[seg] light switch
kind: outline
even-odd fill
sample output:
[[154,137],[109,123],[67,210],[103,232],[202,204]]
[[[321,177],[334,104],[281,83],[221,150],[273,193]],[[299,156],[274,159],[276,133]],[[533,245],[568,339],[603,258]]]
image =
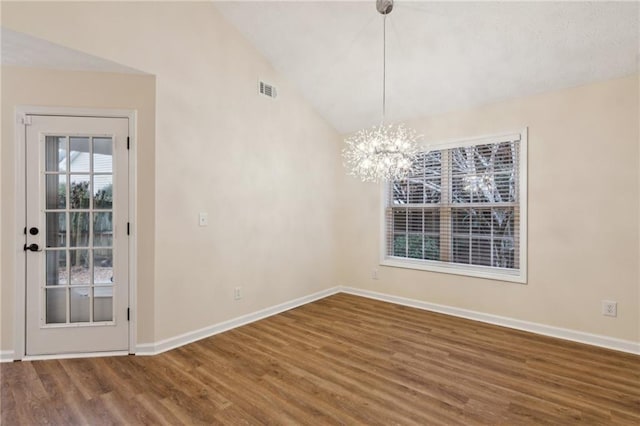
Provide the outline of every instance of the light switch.
[[208,214],[203,212],[199,213],[199,226],[208,226]]

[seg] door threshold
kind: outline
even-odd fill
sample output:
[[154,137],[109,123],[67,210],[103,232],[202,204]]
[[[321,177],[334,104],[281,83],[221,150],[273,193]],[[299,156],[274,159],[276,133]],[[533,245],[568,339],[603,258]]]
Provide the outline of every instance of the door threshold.
[[78,353],[47,354],[45,355],[25,355],[22,359],[22,361],[31,361],[50,360],[65,359],[88,358],[104,357],[121,356],[125,356],[129,355],[129,351],[110,351],[108,352],[100,352]]

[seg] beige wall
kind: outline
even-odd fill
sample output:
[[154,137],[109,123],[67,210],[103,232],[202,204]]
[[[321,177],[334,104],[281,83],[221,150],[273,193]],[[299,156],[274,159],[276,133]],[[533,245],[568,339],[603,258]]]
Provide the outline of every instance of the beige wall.
[[[2,153],[4,144],[4,138],[1,133],[4,129],[4,125],[2,125],[2,116],[6,113],[1,101],[3,95],[1,85],[3,74],[2,67],[0,66],[0,137],[2,138],[0,141],[0,358],[2,358],[2,352],[5,347],[13,351],[13,320],[9,321],[5,326],[5,311],[4,304],[7,299],[5,294],[3,298],[3,271],[6,269],[2,266],[4,261],[3,250],[4,241],[3,234],[3,219],[3,212],[7,205],[14,205],[5,201],[2,197],[3,192],[2,188],[3,176],[3,157]],[[9,312],[6,317],[13,317],[13,289],[11,292]],[[8,332],[3,331],[6,327]]]
[[[410,122],[424,137],[424,142],[438,142],[528,128],[528,214],[528,285],[379,266],[379,187],[345,177],[341,215],[343,240],[340,270],[341,284],[419,300],[632,341],[640,341],[640,317],[638,264],[639,254],[639,84],[637,75],[626,78],[503,102],[472,110],[439,115]],[[619,315],[616,319],[600,315],[602,299],[618,300]],[[373,268],[379,268],[379,280],[371,280]]]
[[[152,256],[154,265],[151,301],[138,300],[154,306],[152,341],[159,341],[335,286],[336,244],[334,220],[336,209],[336,180],[341,172],[339,158],[340,138],[246,40],[224,20],[211,2],[187,3],[146,2],[136,3],[79,2],[59,3],[2,3],[2,24],[12,30],[22,32],[130,66],[156,76],[155,186],[155,241],[146,241],[149,247],[139,247],[141,257]],[[279,97],[274,101],[256,94],[258,77],[278,86]],[[198,212],[209,212],[209,227],[198,227]],[[243,300],[233,301],[233,288],[243,287]],[[12,317],[3,313],[3,329],[6,322]],[[4,341],[2,349],[11,349],[10,343]],[[154,216],[139,219],[153,223]],[[3,290],[12,284],[2,281]],[[4,167],[8,161],[3,152]]]
[[16,187],[15,152],[15,106],[51,106],[123,109],[137,110],[136,168],[137,182],[137,234],[140,251],[137,262],[138,308],[139,320],[137,329],[138,341],[152,341],[154,336],[153,305],[154,292],[153,281],[154,267],[152,254],[154,249],[154,173],[155,77],[147,75],[140,75],[60,71],[14,67],[2,67],[1,91],[2,95],[2,172],[1,176],[2,212],[2,254],[0,266],[0,278],[2,299],[1,324],[1,349],[13,350],[14,322],[14,293],[16,280],[21,278],[13,275],[16,256],[24,256],[15,232],[15,191]]
[[[443,141],[529,127],[529,284],[525,285],[379,266],[379,188],[343,175],[339,152],[342,140],[297,93],[209,3],[130,3],[84,2],[2,3],[2,25],[156,75],[155,157],[142,159],[155,165],[155,187],[143,203],[150,215],[139,218],[140,225],[154,228],[139,249],[142,264],[153,265],[139,303],[149,307],[139,342],[159,341],[340,284],[529,321],[630,340],[638,340],[639,220],[638,77],[628,78],[413,121],[427,141]],[[4,209],[13,158],[3,129],[2,154],[2,237],[11,231]],[[2,245],[2,330],[12,330],[12,283],[5,279],[7,244]],[[279,87],[279,98],[274,101],[255,94],[258,76]],[[615,319],[600,316],[600,301],[605,298],[619,301],[619,317]],[[209,212],[209,227],[197,227],[197,212]],[[244,299],[233,301],[233,287],[243,286]],[[378,268],[380,280],[370,280],[373,268]],[[11,342],[3,337],[2,350],[12,349]]]

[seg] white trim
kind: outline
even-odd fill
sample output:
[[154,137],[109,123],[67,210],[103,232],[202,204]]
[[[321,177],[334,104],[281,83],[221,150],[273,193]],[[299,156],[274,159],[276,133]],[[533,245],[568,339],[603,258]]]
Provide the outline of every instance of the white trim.
[[640,355],[640,342],[625,340],[552,326],[479,312],[402,297],[349,287],[341,286],[341,292],[396,304],[449,315],[533,333],[591,345],[624,352]]
[[523,278],[519,272],[505,269],[493,268],[484,266],[461,264],[453,264],[446,262],[441,262],[425,260],[386,257],[380,260],[379,264],[383,266],[422,270],[426,271],[467,276],[504,281],[508,281],[522,284],[526,283],[526,277]]
[[146,343],[137,345],[136,350],[136,355],[156,355],[199,340],[260,320],[332,295],[340,292],[340,287],[334,287],[305,296],[251,313],[197,330],[176,336],[153,343]]
[[137,130],[137,111],[133,110],[129,112],[129,137],[130,143],[128,163],[129,168],[128,179],[129,202],[128,203],[128,222],[130,222],[129,249],[129,257],[128,261],[129,271],[129,344],[128,352],[133,354],[137,340],[137,245],[137,240],[138,236],[137,229],[137,190],[138,186],[137,163],[137,147],[138,143]]
[[110,351],[106,352],[100,352],[78,353],[68,353],[45,355],[40,355],[24,356],[21,361],[36,361],[43,360],[66,359],[89,358],[103,357],[124,356],[129,356],[129,351]]
[[[400,305],[449,315],[538,334],[615,350],[640,355],[640,342],[636,342],[562,328],[448,306],[345,286],[338,286],[267,308],[207,327],[153,343],[143,343],[136,346],[135,351],[137,356],[149,356],[156,355],[205,338],[257,321],[338,293],[345,293]],[[25,358],[25,360],[38,359],[55,359],[75,357],[89,357],[110,356],[112,353],[91,353],[87,354],[67,354]],[[12,351],[0,352],[3,361],[11,361]],[[125,351],[112,354],[121,355],[126,355]]]
[[440,150],[452,148],[474,146],[476,145],[496,143],[496,140],[505,141],[512,141],[522,137],[523,132],[526,133],[527,127],[523,130],[507,132],[503,132],[492,134],[483,135],[475,137],[469,137],[447,140],[431,143],[423,143],[418,148],[425,151],[430,150]]
[[[625,340],[536,323],[438,304],[346,286],[337,286],[322,291],[236,318],[154,343],[146,343],[138,344],[135,349],[136,355],[143,356],[156,355],[199,340],[257,321],[338,293],[350,294],[395,304],[439,313],[538,334],[634,354],[640,355],[640,342]],[[121,352],[103,352],[79,354],[67,354],[24,357],[23,360],[54,359],[127,355],[126,351]],[[19,358],[15,357],[13,351],[0,351],[0,362],[9,362]]]
[[519,243],[520,253],[520,273],[521,283],[527,284],[528,274],[528,193],[529,195],[528,186],[528,127],[525,127],[521,132],[520,148],[521,154],[521,160],[519,164],[520,180],[520,239]]
[[151,356],[156,355],[161,353],[163,351],[156,351],[156,345],[153,343],[140,343],[135,346],[134,353],[137,356]]
[[33,106],[15,106],[15,140],[17,145],[15,152],[15,180],[16,184],[15,203],[15,220],[14,227],[16,234],[16,249],[17,253],[14,270],[15,289],[14,322],[14,359],[33,359],[33,357],[25,358],[26,287],[24,280],[25,262],[24,253],[18,249],[24,242],[23,230],[26,225],[25,221],[26,211],[25,151],[26,139],[26,129],[23,121],[26,115],[69,116],[78,117],[128,118],[129,126],[129,137],[133,146],[129,151],[129,220],[132,230],[129,240],[129,302],[130,312],[128,353],[132,353],[136,342],[137,318],[136,314],[137,308],[137,274],[136,252],[137,248],[136,215],[137,210],[136,199],[138,181],[136,163],[137,143],[137,111],[129,109],[82,108],[68,107]]
[[154,343],[137,344],[136,355],[156,355],[167,351],[268,317],[338,293],[345,293],[391,303],[468,319],[538,334],[615,350],[640,355],[640,342],[636,342],[562,328],[474,311],[381,293],[345,286],[338,286],[322,291],[236,318]]
[[16,189],[15,196],[15,214],[14,221],[15,243],[14,251],[15,255],[14,274],[15,298],[14,309],[14,359],[21,360],[25,353],[26,338],[25,334],[26,326],[26,284],[25,280],[26,260],[24,251],[20,252],[20,246],[26,242],[24,231],[26,224],[26,129],[24,121],[28,108],[15,107],[15,152],[14,165],[15,173],[14,177]]
[[13,362],[14,360],[14,351],[0,351],[0,363],[7,362]]
[[92,117],[115,118],[133,118],[134,110],[128,109],[116,109],[94,108],[59,107],[58,107],[28,105],[24,106],[16,106],[16,114],[21,114],[19,118],[25,115],[67,116],[78,117]]
[[380,186],[380,215],[379,236],[380,240],[379,249],[379,264],[385,266],[452,274],[483,278],[525,284],[527,283],[527,209],[528,185],[527,181],[528,143],[528,126],[517,132],[508,132],[454,140],[421,146],[425,150],[436,150],[449,149],[455,147],[473,146],[485,143],[494,143],[498,140],[514,140],[519,139],[520,143],[519,180],[520,204],[520,227],[519,231],[520,265],[519,270],[512,271],[474,265],[463,265],[444,262],[390,257],[386,255],[387,243],[386,214],[388,195],[388,182],[383,182]]

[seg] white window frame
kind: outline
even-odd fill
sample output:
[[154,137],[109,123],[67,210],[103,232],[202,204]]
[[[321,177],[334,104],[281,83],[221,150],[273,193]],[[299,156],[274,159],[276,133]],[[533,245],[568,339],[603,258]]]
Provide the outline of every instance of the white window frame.
[[528,127],[520,131],[502,133],[471,138],[460,139],[424,146],[421,150],[439,150],[494,143],[498,140],[518,136],[520,140],[519,185],[520,226],[519,232],[520,270],[515,270],[484,266],[452,263],[418,259],[401,258],[387,255],[387,243],[386,214],[389,183],[384,181],[381,185],[380,234],[380,265],[385,266],[403,268],[483,278],[525,284],[527,284],[527,150]]

